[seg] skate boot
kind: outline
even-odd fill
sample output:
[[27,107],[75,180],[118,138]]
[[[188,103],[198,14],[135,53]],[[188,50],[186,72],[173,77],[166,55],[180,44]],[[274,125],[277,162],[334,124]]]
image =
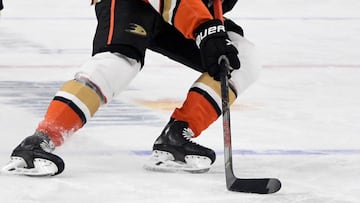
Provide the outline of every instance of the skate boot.
[[145,169],[151,170],[175,172],[178,171],[185,171],[189,172],[200,173],[207,172],[210,168],[211,164],[213,164],[216,158],[216,154],[213,150],[200,145],[196,143],[191,141],[193,133],[189,127],[188,129],[188,123],[183,121],[177,121],[172,119],[165,127],[160,136],[156,140],[153,146],[153,151],[149,163],[145,164]]
[[41,132],[35,132],[34,135],[28,137],[23,140],[13,151],[10,158],[11,158],[9,163],[1,169],[1,172],[7,174],[21,175],[36,176],[46,176],[57,175],[61,173],[64,169],[64,163],[62,159],[56,155],[51,153],[55,148],[53,143],[48,136]]

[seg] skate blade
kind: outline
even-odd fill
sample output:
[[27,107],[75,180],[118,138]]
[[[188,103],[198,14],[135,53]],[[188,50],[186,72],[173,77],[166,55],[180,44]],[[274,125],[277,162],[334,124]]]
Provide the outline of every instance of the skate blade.
[[55,174],[58,170],[57,166],[52,162],[48,160],[39,158],[35,158],[34,161],[34,168],[26,168],[26,163],[23,158],[19,157],[11,157],[11,159],[8,164],[4,166],[1,170],[2,175],[3,174],[10,175],[17,175],[32,176],[36,177],[43,176],[51,176]]
[[198,156],[193,156],[193,155],[185,157],[185,162],[174,161],[173,157],[170,153],[166,152],[158,151],[154,151],[151,158],[150,158],[148,162],[144,164],[143,168],[146,170],[150,171],[165,172],[177,172],[200,173],[204,173],[209,171],[210,169],[211,163],[210,159]]
[[161,161],[157,162],[150,161],[147,163],[145,163],[143,167],[145,170],[157,172],[177,173],[185,172],[188,173],[205,173],[209,171],[211,169],[209,168],[197,168],[191,167],[186,164],[176,162],[172,161],[168,161],[162,162]]

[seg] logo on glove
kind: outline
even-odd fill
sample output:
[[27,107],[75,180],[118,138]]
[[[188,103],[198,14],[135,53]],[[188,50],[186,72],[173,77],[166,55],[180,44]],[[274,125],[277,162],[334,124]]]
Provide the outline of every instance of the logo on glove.
[[224,32],[226,32],[225,29],[224,25],[213,25],[215,26],[211,26],[206,29],[205,29],[201,32],[197,34],[196,39],[196,44],[199,46],[202,40],[208,36],[214,34]]

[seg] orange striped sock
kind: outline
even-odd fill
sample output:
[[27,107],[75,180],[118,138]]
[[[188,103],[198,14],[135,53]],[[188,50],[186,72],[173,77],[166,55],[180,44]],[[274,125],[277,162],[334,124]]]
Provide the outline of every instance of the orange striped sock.
[[50,104],[47,112],[43,120],[38,124],[37,131],[43,132],[50,137],[56,146],[60,146],[64,141],[65,136],[74,132],[79,129],[83,126],[83,121],[79,116],[67,103],[57,100],[53,100]]
[[[210,76],[206,73],[203,73],[192,86],[188,93],[187,97],[183,104],[182,108],[176,108],[171,117],[174,119],[188,122],[190,128],[194,133],[194,138],[200,135],[202,131],[209,127],[220,116],[222,112],[221,95],[221,91],[220,82],[215,80]],[[234,87],[229,83],[229,103],[231,104],[235,101],[236,97],[236,92]]]
[[176,108],[171,117],[177,120],[185,121],[189,123],[189,127],[194,133],[194,137],[199,136],[203,130],[204,130],[220,116],[221,110],[217,108],[205,97],[200,93],[191,89],[188,94],[186,99],[181,108]]
[[72,134],[82,127],[87,121],[87,120],[91,118],[101,105],[101,98],[92,88],[81,82],[74,80],[72,80],[65,83],[62,87],[56,94],[49,106],[46,113],[44,118],[39,124],[36,130],[43,132],[49,136],[52,140],[56,146],[60,146],[64,142],[64,138]]

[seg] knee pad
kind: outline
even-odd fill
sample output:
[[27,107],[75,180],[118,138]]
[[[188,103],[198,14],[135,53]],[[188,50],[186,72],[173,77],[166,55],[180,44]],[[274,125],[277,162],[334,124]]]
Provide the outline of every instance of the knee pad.
[[102,99],[104,103],[108,103],[123,90],[125,89],[130,82],[137,74],[141,68],[141,63],[135,60],[118,53],[103,52],[95,55],[86,63],[82,66],[80,70],[76,73],[75,78],[77,80],[85,83],[96,91]]
[[239,95],[245,91],[250,85],[256,81],[259,76],[261,68],[261,63],[260,63],[258,54],[256,51],[254,44],[249,41],[237,33],[229,31],[228,34],[230,39],[238,50],[239,52],[238,56],[240,60],[241,64],[241,69],[235,70],[231,73],[231,77],[230,81],[234,86],[238,94]]

